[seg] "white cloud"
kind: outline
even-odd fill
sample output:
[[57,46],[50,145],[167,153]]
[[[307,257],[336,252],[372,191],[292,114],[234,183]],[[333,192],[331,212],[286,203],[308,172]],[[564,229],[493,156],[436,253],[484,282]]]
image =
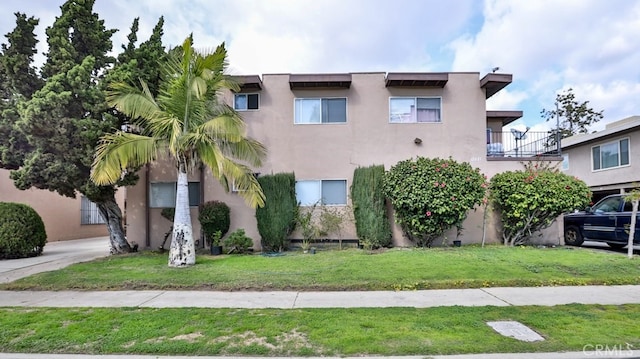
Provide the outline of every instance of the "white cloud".
[[526,92],[516,90],[514,91],[508,89],[508,88],[500,91],[487,100],[487,104],[486,106],[487,110],[516,110],[520,108],[522,103],[528,96]]
[[613,81],[605,84],[585,83],[572,85],[577,98],[582,98],[589,101],[588,106],[592,108],[596,111],[604,110],[603,114],[604,118],[590,129],[598,131],[604,129],[606,124],[615,121],[640,113],[640,83],[636,82],[622,81]]
[[[500,65],[502,70],[514,74],[514,82],[509,88],[520,96],[516,98],[529,108],[526,112],[528,122],[540,121],[539,112],[542,108],[553,106],[555,94],[564,88],[573,87],[579,101],[589,101],[596,110],[605,108],[605,119],[603,123],[639,113],[638,100],[638,83],[640,79],[640,49],[637,45],[637,40],[640,35],[640,1],[604,1],[595,0],[553,1],[529,1],[489,0],[485,2],[483,27],[477,34],[461,36],[449,45],[455,51],[454,70],[466,71]],[[501,99],[497,97],[496,102],[509,102],[511,95],[507,94]]]

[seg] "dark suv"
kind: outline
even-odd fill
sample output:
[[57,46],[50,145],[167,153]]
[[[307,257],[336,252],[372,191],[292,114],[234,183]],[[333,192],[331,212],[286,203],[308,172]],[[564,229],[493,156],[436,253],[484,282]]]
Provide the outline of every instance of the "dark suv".
[[[564,230],[565,244],[570,245],[580,246],[584,240],[606,242],[610,247],[617,248],[621,248],[627,245],[628,241],[632,210],[632,203],[625,201],[623,195],[612,195],[604,198],[597,203],[592,207],[587,207],[586,211],[569,214],[564,216]],[[636,228],[634,238],[634,244],[640,244],[640,214],[636,218]]]

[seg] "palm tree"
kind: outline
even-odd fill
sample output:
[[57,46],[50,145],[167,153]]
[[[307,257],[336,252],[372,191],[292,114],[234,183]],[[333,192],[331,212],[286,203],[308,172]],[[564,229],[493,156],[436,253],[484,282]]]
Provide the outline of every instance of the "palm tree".
[[97,148],[90,178],[97,184],[115,183],[125,171],[134,169],[168,155],[175,162],[177,169],[177,185],[175,215],[168,263],[170,267],[182,267],[195,264],[195,251],[189,207],[188,184],[187,173],[203,164],[210,168],[214,177],[228,190],[232,180],[250,207],[263,206],[265,199],[259,184],[248,166],[260,166],[267,152],[262,144],[246,136],[246,126],[240,115],[232,108],[219,100],[221,91],[228,89],[238,91],[240,87],[224,74],[227,66],[224,42],[212,52],[199,53],[193,50],[191,36],[181,46],[172,51],[167,63],[163,65],[164,75],[158,96],[154,99],[145,83],[141,81],[141,90],[124,83],[114,83],[110,85],[107,100],[109,104],[130,118],[137,133],[119,131],[103,136]]

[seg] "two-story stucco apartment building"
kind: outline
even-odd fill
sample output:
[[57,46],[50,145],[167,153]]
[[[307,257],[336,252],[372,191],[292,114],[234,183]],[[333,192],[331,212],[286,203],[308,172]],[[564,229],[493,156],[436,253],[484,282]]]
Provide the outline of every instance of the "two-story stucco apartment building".
[[[320,199],[332,206],[350,205],[349,190],[355,167],[382,164],[388,169],[399,161],[418,156],[448,158],[469,162],[488,176],[507,170],[521,169],[523,157],[544,155],[547,160],[560,161],[558,152],[537,144],[547,142],[533,134],[502,133],[503,126],[521,117],[522,111],[487,111],[486,100],[512,82],[512,75],[492,73],[482,77],[475,72],[423,73],[373,73],[310,74],[266,74],[262,76],[236,76],[242,87],[239,93],[226,93],[224,100],[241,112],[248,126],[248,134],[267,146],[268,156],[262,167],[254,169],[258,175],[294,171],[297,181],[296,190],[298,199],[303,205],[313,203]],[[171,223],[160,215],[162,207],[173,207],[175,193],[175,170],[172,164],[154,163],[143,170],[138,185],[127,189],[127,238],[143,247],[158,248]],[[209,171],[190,175],[190,189],[194,233],[199,233],[197,214],[199,204],[213,199],[224,201],[231,209],[231,230],[242,228],[253,238],[257,250],[260,245],[254,210],[247,207],[237,193],[224,191]],[[462,240],[467,243],[481,241],[483,232],[482,214],[480,210],[471,213],[465,225]],[[500,236],[493,225],[484,228],[488,241],[499,241]],[[351,224],[340,234],[343,239],[356,239],[355,230]],[[393,233],[396,246],[408,244],[397,227]]]
[[563,158],[562,169],[565,173],[574,175],[586,182],[594,194],[594,202],[607,195],[627,192],[640,186],[640,165],[638,161],[638,147],[640,143],[640,116],[634,116],[607,124],[604,130],[595,133],[576,135],[562,140],[562,154]]

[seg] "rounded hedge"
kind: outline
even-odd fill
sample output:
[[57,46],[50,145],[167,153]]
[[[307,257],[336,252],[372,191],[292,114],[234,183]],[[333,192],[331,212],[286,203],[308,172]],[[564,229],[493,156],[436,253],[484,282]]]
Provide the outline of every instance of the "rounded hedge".
[[222,237],[228,232],[230,225],[230,209],[226,203],[219,201],[210,201],[203,204],[198,217],[207,241],[210,243],[216,232],[220,230],[221,234],[220,237]]
[[41,218],[35,210],[29,206],[17,203],[0,202],[0,258],[4,259],[23,258],[37,256],[41,254],[46,242],[46,233],[44,224]]

